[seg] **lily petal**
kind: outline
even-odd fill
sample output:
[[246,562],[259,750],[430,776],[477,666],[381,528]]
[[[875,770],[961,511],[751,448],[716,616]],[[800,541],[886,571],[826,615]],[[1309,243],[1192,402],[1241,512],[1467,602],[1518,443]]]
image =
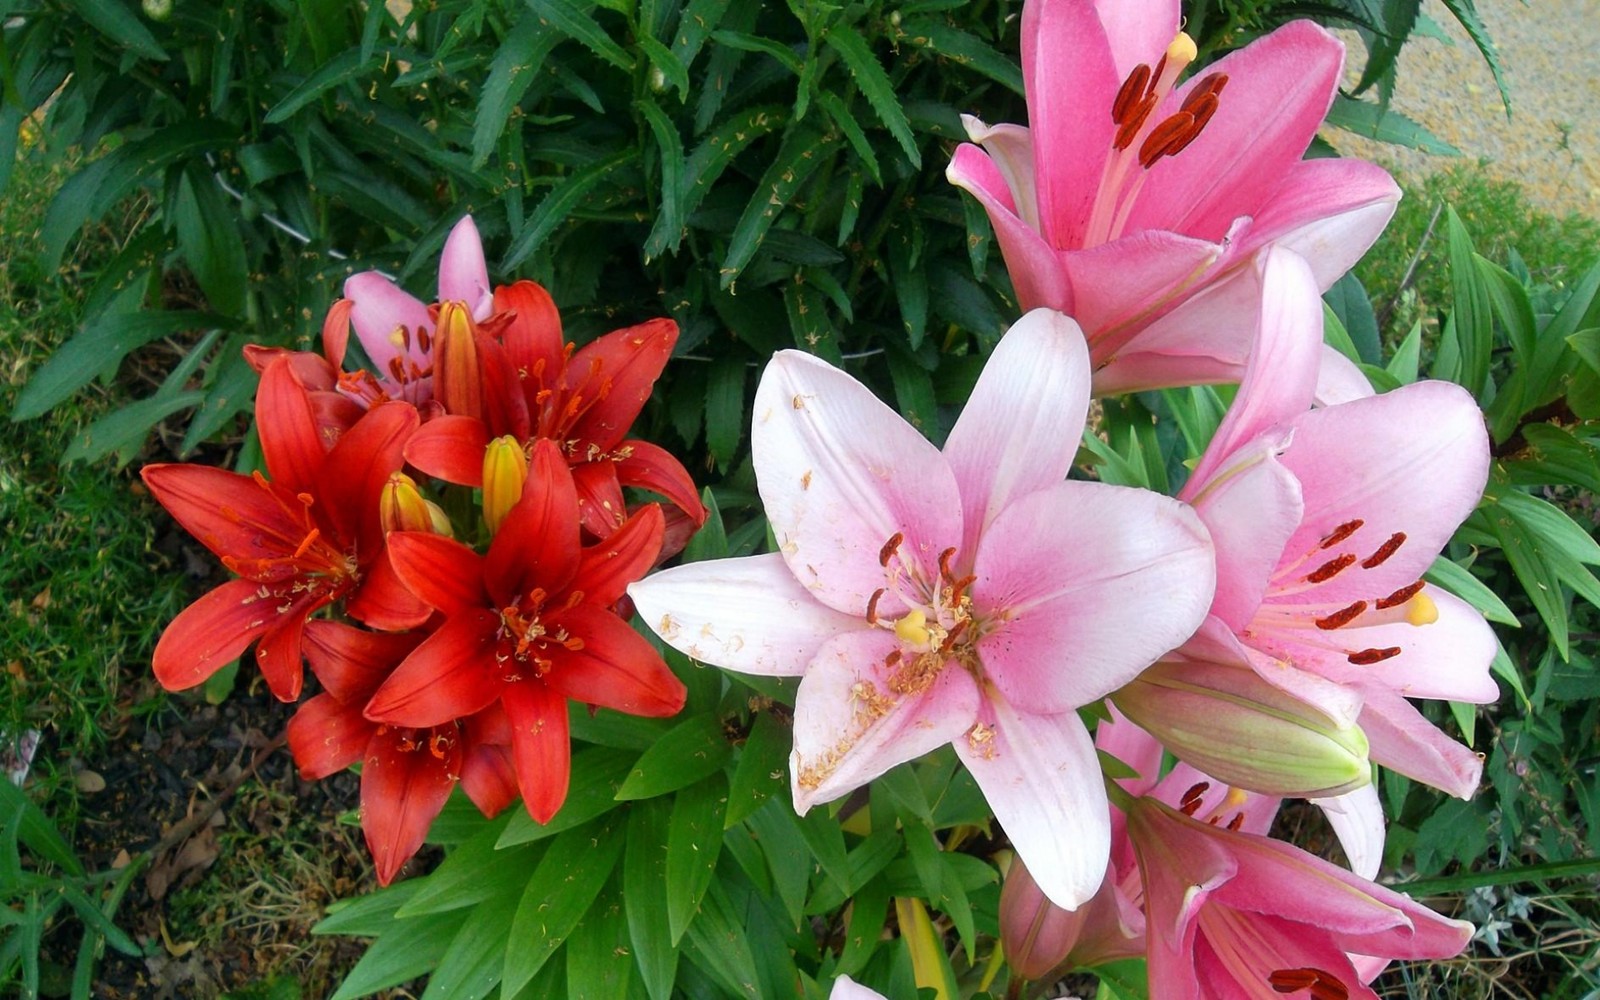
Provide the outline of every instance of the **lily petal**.
[[1378,165],[1351,158],[1333,157],[1299,161],[1293,164],[1261,210],[1256,213],[1240,252],[1251,253],[1257,246],[1271,243],[1294,251],[1306,259],[1313,271],[1319,290],[1326,290],[1359,260],[1377,239],[1393,215],[1402,192],[1391,176]]
[[[293,552],[307,533],[303,523],[290,514],[304,507],[292,493],[267,481],[209,466],[186,464],[146,464],[140,476],[155,498],[184,529],[221,559],[234,559],[246,565],[279,561]],[[281,572],[265,576],[271,580],[293,572],[286,567]]]
[[1381,866],[1385,837],[1385,821],[1375,782],[1338,796],[1309,799],[1321,809],[1340,841],[1353,872],[1362,878],[1375,879]]
[[575,352],[565,370],[565,385],[586,408],[570,429],[580,454],[592,448],[608,453],[618,446],[642,410],[678,339],[677,323],[663,317],[603,335]]
[[301,777],[309,781],[319,780],[344,769],[362,759],[376,726],[362,717],[359,704],[347,705],[326,693],[314,696],[301,704],[288,722],[286,734],[289,746]]
[[364,565],[370,565],[383,551],[383,531],[379,516],[380,496],[391,475],[402,467],[404,443],[417,428],[420,418],[414,406],[401,402],[387,402],[374,407],[345,433],[328,453],[317,474],[316,489],[322,517],[348,549],[352,547]]
[[563,654],[543,680],[550,689],[579,702],[612,709],[632,715],[660,718],[676,715],[684,706],[687,691],[651,644],[614,614],[589,604],[582,604],[550,617],[551,630],[559,628],[582,639],[582,649]]
[[656,561],[661,550],[664,533],[664,517],[659,505],[649,504],[639,509],[618,529],[603,541],[582,549],[573,585],[582,589],[586,603],[599,607],[609,607],[622,598],[630,584],[644,575]]
[[363,714],[372,721],[407,727],[425,727],[441,725],[479,712],[497,700],[508,685],[495,668],[496,630],[501,626],[499,617],[486,609],[466,610],[450,618],[400,663],[367,704]]
[[391,532],[388,537],[389,557],[394,570],[408,589],[426,604],[451,616],[468,609],[485,607],[490,601],[483,584],[483,559],[465,545],[450,538],[425,532]]
[[350,320],[358,339],[380,379],[387,386],[393,383],[388,376],[391,361],[405,357],[420,364],[429,360],[416,335],[417,330],[433,330],[434,324],[425,305],[378,272],[370,271],[356,274],[347,279],[344,286],[344,298],[351,301]]
[[483,249],[479,232],[470,215],[465,215],[452,229],[444,245],[439,264],[438,292],[440,302],[457,301],[464,302],[477,321],[485,320],[492,310],[492,293]]
[[1034,205],[1019,209],[1000,169],[982,149],[968,143],[958,147],[946,172],[948,181],[975,196],[986,210],[1002,252],[1020,307],[1024,310],[1045,307],[1071,313],[1075,310],[1072,288],[1058,254],[1030,222],[1038,215]]
[[420,427],[405,444],[405,457],[408,462],[429,475],[460,485],[481,487],[484,457],[489,440],[486,428],[481,422],[469,417],[457,415],[443,415],[431,419]]
[[576,490],[567,464],[555,442],[540,438],[534,444],[521,497],[503,520],[484,561],[483,577],[490,595],[501,608],[539,587],[552,596],[567,586],[579,566],[580,552]]
[[262,374],[257,393],[256,410],[262,454],[271,480],[293,493],[305,492],[313,488],[330,443],[321,434],[308,392],[295,374],[293,362],[287,356],[274,360]]
[[[1154,229],[1135,232],[1093,248],[1061,256],[1073,293],[1073,316],[1089,334],[1091,354],[1097,366],[1109,365],[1117,356],[1147,349],[1143,328],[1162,312],[1199,288],[1223,253],[1220,244]],[[1211,330],[1214,338],[1221,330]],[[1238,325],[1237,315],[1230,322]]]
[[1483,756],[1450,738],[1430,722],[1403,697],[1383,689],[1369,688],[1359,723],[1368,737],[1371,759],[1390,769],[1464,800],[1473,797],[1482,779]]
[[169,623],[158,641],[152,657],[152,666],[157,679],[166,689],[175,691],[188,689],[202,683],[224,665],[236,659],[259,637],[282,620],[274,599],[259,596],[260,585],[252,581],[240,579],[222,584],[188,606]]
[[512,726],[512,751],[519,788],[530,816],[538,823],[548,823],[564,803],[570,782],[571,760],[570,735],[566,698],[536,681],[523,681],[507,687],[501,701]]
[[424,843],[428,829],[443,807],[454,786],[460,748],[453,742],[439,741],[440,756],[435,757],[432,746],[417,746],[396,730],[375,734],[368,746],[361,776],[362,829],[381,885],[387,885]]
[[314,619],[306,623],[303,644],[305,654],[312,671],[327,693],[342,702],[355,705],[358,710],[398,663],[406,657],[426,637],[421,633],[399,633],[371,632],[327,619]]
[[697,526],[703,524],[707,516],[692,478],[682,464],[666,450],[643,440],[630,439],[623,442],[622,446],[629,456],[614,464],[617,478],[621,485],[645,489],[663,496],[687,515]]

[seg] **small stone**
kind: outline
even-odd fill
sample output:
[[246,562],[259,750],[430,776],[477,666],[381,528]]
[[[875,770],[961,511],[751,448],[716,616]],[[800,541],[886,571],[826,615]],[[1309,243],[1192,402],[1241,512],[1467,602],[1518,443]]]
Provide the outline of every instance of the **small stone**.
[[75,776],[75,784],[79,791],[88,794],[93,794],[103,791],[107,786],[106,781],[102,775],[92,770],[85,769],[78,772]]

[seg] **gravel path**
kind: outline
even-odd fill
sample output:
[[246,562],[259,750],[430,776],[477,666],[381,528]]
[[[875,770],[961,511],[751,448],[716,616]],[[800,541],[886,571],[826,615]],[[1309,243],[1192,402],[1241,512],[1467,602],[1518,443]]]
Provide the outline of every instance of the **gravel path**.
[[[1600,23],[1600,0],[1476,0],[1479,14],[1498,49],[1511,92],[1513,115],[1507,120],[1492,74],[1468,36],[1439,0],[1427,0],[1422,7],[1455,43],[1451,46],[1433,38],[1413,37],[1401,51],[1392,108],[1416,120],[1469,157],[1487,160],[1490,175],[1522,182],[1536,206],[1557,214],[1580,212],[1600,219],[1600,128],[1596,124],[1596,109],[1600,107],[1600,49],[1595,48],[1593,28]],[[1355,138],[1332,130],[1326,137],[1343,152],[1382,162],[1405,181],[1448,166],[1454,160]],[[1352,32],[1345,36],[1354,62],[1364,51]]]

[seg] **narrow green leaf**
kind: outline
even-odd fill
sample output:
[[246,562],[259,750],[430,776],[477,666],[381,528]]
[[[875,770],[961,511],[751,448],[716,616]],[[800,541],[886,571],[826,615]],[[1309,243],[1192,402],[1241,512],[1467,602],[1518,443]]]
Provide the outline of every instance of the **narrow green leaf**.
[[706,713],[683,721],[667,733],[638,759],[615,797],[622,801],[656,797],[687,786],[722,768],[733,754],[716,713]]
[[1447,239],[1452,291],[1452,321],[1461,361],[1457,381],[1478,397],[1482,398],[1486,387],[1493,335],[1489,290],[1475,262],[1471,238],[1453,206],[1447,206]]
[[1418,379],[1421,344],[1421,321],[1417,320],[1396,350],[1385,369],[1402,384],[1410,384]]
[[698,918],[690,925],[685,946],[686,954],[694,964],[704,970],[736,996],[754,998],[761,997],[760,979],[743,921],[735,912],[721,884],[713,884],[706,896],[706,902]]
[[845,931],[845,939],[836,970],[837,974],[855,976],[864,968],[880,944],[888,908],[889,892],[886,879],[874,878],[860,886],[852,899]]
[[681,99],[688,91],[690,84],[687,68],[674,51],[652,37],[642,34],[634,40],[653,68],[661,73],[661,79],[667,84],[677,89]]
[[712,363],[705,402],[705,435],[709,451],[721,468],[726,468],[738,446],[745,420],[744,389],[746,367],[742,357],[735,356]]
[[1504,512],[1491,509],[1483,513],[1512,570],[1539,614],[1561,658],[1565,661],[1569,656],[1568,618],[1559,579],[1538,552],[1536,542],[1520,524]]
[[787,801],[774,798],[748,817],[747,826],[759,844],[775,893],[786,912],[794,929],[799,930],[804,919],[808,883],[816,866]]
[[185,455],[218,432],[229,419],[249,408],[258,377],[243,355],[241,348],[251,335],[237,331],[227,339],[212,360],[206,375],[205,399],[197,409],[187,428],[179,453]]
[[501,849],[553,836],[583,824],[614,809],[617,805],[615,794],[637,755],[634,751],[608,747],[590,747],[574,753],[571,764],[570,790],[566,802],[548,824],[538,824],[522,809],[517,809],[495,845]]
[[419,891],[395,911],[396,918],[405,919],[472,906],[500,893],[504,884],[522,879],[533,871],[542,845],[526,845],[498,851],[496,845],[509,817],[502,816],[450,852],[434,871],[415,881],[421,885]]
[[364,895],[335,901],[329,908],[329,913],[310,931],[316,935],[338,935],[376,937],[393,924],[396,911],[424,888],[423,880],[408,880]]
[[143,58],[164,62],[170,58],[134,11],[133,5],[120,0],[68,0],[68,5],[89,25],[114,42]]
[[635,803],[629,808],[626,851],[623,873],[623,895],[632,950],[644,986],[652,1000],[669,1000],[676,977],[678,954],[665,907],[660,905],[660,895],[667,878],[667,840],[672,804],[664,798]]
[[1512,108],[1509,86],[1504,74],[1497,50],[1475,8],[1475,0],[1443,0],[1445,7],[1450,10],[1471,38],[1488,66],[1494,78],[1508,119]]
[[520,102],[559,38],[556,33],[548,31],[536,14],[527,11],[512,27],[490,61],[489,69],[473,119],[472,164],[474,169],[483,167],[513,117],[512,112]]
[[499,982],[505,962],[504,956],[515,939],[510,936],[513,918],[517,910],[519,878],[515,873],[503,872],[490,876],[489,881],[495,891],[475,904],[444,952],[431,975],[422,1000],[454,1000],[465,997],[483,997]]
[[506,950],[502,992],[514,994],[533,978],[564,941],[594,902],[620,856],[624,843],[624,825],[614,814],[556,836],[527,885],[513,919],[509,936],[518,946]]
[[1386,110],[1378,104],[1338,95],[1328,113],[1325,122],[1357,135],[1438,155],[1456,156],[1461,154],[1459,150],[1435,136],[1420,124],[1391,109]]
[[795,281],[787,282],[783,288],[783,298],[794,346],[837,365],[842,363],[837,333],[828,312],[828,300],[823,293],[803,280],[806,272],[802,272]]
[[[718,28],[732,0],[690,0],[680,15],[675,38],[672,43],[672,52],[681,65],[687,68],[693,64],[708,37]],[[686,82],[680,95],[687,100],[688,86]]]
[[822,134],[810,127],[800,127],[790,132],[776,156],[757,184],[755,194],[744,210],[731,236],[728,251],[720,269],[720,287],[730,288],[744,268],[754,256],[763,236],[800,187],[827,157],[839,140],[837,133]]
[[243,315],[249,282],[249,271],[244,244],[233,214],[223,202],[221,193],[209,176],[196,180],[191,172],[186,172],[179,182],[177,197],[171,207],[180,247],[211,308],[224,315]]
[[589,196],[591,191],[621,169],[633,163],[636,153],[631,147],[614,153],[574,171],[550,190],[530,217],[524,229],[512,243],[500,265],[502,271],[512,271],[531,255],[544,240]]
[[567,997],[571,1000],[620,1000],[627,997],[634,988],[635,963],[629,952],[630,940],[619,879],[613,876],[609,886],[574,929],[566,943]]
[[263,119],[266,124],[276,124],[282,122],[333,88],[353,79],[362,73],[366,66],[359,46],[347,50],[321,66],[294,88],[267,112]]
[[854,29],[844,26],[837,26],[829,30],[825,38],[826,43],[840,55],[871,107],[905,153],[913,167],[920,168],[921,157],[904,111],[901,106],[893,84],[865,40]]
[[979,38],[948,23],[929,17],[906,17],[900,28],[900,38],[915,47],[931,51],[938,59],[951,61],[990,78],[1020,97],[1024,95],[1024,84],[1021,70],[1015,61],[1001,54]]
[[603,28],[583,10],[594,5],[574,3],[570,0],[526,0],[529,7],[559,32],[577,41],[603,60],[625,72],[632,72],[635,62],[627,51],[610,38]]
[[682,200],[682,217],[688,219],[733,159],[753,142],[785,126],[789,119],[788,111],[775,105],[762,105],[739,112],[704,137],[688,158],[683,173],[685,188]]
[[0,827],[16,827],[18,840],[40,858],[48,861],[72,875],[82,875],[83,870],[69,844],[45,815],[26,795],[21,789],[7,781],[0,781]]
[[866,167],[874,183],[881,185],[882,179],[879,164],[871,142],[862,128],[843,101],[835,93],[823,92],[817,95],[817,102],[843,134],[858,158]]
[[770,57],[797,77],[804,73],[804,61],[789,47],[776,41],[741,31],[724,29],[714,32],[712,37],[725,48],[745,52],[764,54]]
[[701,491],[701,501],[707,513],[706,521],[685,546],[682,561],[687,563],[711,559],[723,558],[729,555],[727,535],[715,494],[707,487]]
[[435,969],[457,933],[466,922],[471,911],[454,911],[421,918],[387,923],[333,995],[332,1000],[355,1000],[421,976]]
[[136,449],[157,423],[176,412],[200,405],[205,400],[205,392],[193,390],[167,395],[159,395],[126,405],[98,419],[74,436],[60,459],[63,464],[81,461],[94,461],[114,451]]
[[671,940],[677,945],[698,913],[701,901],[710,885],[722,844],[723,817],[727,806],[727,782],[719,772],[679,792],[674,805],[669,826],[665,888]]
[[1441,555],[1424,575],[1424,579],[1443,588],[1471,605],[1489,620],[1513,627],[1520,627],[1519,620],[1493,591],[1467,570],[1446,557]]
[[773,795],[787,787],[787,760],[792,742],[791,730],[769,712],[760,712],[754,716],[750,733],[743,747],[731,782],[725,827],[730,827],[756,811]]

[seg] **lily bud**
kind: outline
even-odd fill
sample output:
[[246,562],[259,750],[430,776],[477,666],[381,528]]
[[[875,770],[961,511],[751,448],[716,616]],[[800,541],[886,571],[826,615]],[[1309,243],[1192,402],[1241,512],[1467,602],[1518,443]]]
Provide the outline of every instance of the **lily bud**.
[[434,397],[441,401],[449,414],[468,416],[479,419],[483,418],[482,389],[474,326],[471,315],[464,303],[449,301],[440,304],[436,328]]
[[1310,797],[1339,795],[1367,785],[1371,779],[1366,735],[1357,725],[1334,718],[1274,686],[1246,667],[1197,661],[1161,661],[1146,670],[1136,680],[1111,696],[1117,708],[1188,764],[1232,786],[1269,795]]
[[420,531],[452,537],[453,533],[448,517],[438,505],[422,496],[415,482],[404,473],[394,472],[389,478],[380,496],[380,522],[384,531]]
[[506,435],[490,441],[484,455],[482,497],[484,517],[491,533],[497,532],[503,520],[520,499],[528,473],[529,461],[520,443],[512,436]]
[[1043,894],[1019,858],[1014,858],[1006,875],[999,904],[999,925],[1006,963],[1021,977],[1035,981],[1042,980],[1067,958],[1078,938],[1089,911],[1088,904],[1070,912],[1056,906]]

